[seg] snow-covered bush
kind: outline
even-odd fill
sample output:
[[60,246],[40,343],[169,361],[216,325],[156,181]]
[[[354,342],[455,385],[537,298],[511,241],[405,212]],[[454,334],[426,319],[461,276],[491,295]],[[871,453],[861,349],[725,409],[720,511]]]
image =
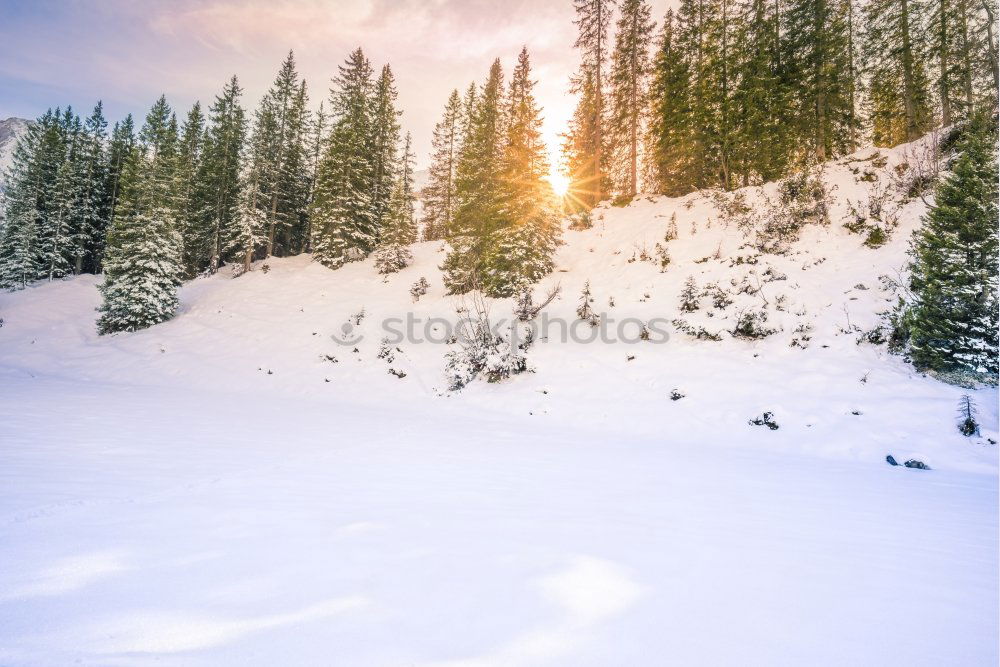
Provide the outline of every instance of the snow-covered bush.
[[593,224],[591,215],[589,211],[585,211],[568,215],[569,222],[568,229],[575,231],[580,231],[592,228]]
[[519,346],[511,340],[511,336],[506,337],[493,334],[487,320],[467,320],[466,334],[456,340],[453,348],[446,355],[445,373],[450,391],[459,391],[478,377],[484,378],[487,382],[494,383],[529,370],[527,360]]
[[712,332],[701,326],[696,327],[692,325],[685,320],[680,318],[676,318],[670,322],[676,330],[692,338],[699,340],[721,341],[722,337],[720,333],[716,332]]
[[699,310],[699,295],[697,285],[693,276],[689,276],[686,280],[680,296],[680,310],[683,312],[693,312]]
[[965,436],[970,437],[974,435],[979,435],[980,429],[977,419],[977,410],[975,405],[970,396],[966,394],[960,398],[958,413],[959,417],[958,426],[959,431]]
[[420,297],[427,294],[429,287],[429,283],[425,277],[422,277],[412,285],[410,289],[410,294],[414,302],[418,301]]
[[391,274],[399,271],[412,263],[413,259],[412,253],[408,247],[400,244],[389,244],[379,247],[374,254],[374,261],[376,270],[380,274]]
[[756,311],[748,309],[740,312],[737,318],[736,326],[729,332],[733,337],[748,340],[761,339],[776,333],[776,329],[765,326],[768,318],[766,311],[761,310]]
[[752,419],[747,422],[751,425],[766,426],[771,430],[778,430],[779,426],[773,419],[775,413],[768,411],[763,413],[763,415]]
[[753,230],[752,246],[762,253],[781,254],[787,251],[788,245],[798,240],[801,229],[808,224],[824,225],[829,222],[830,196],[820,174],[809,171],[802,171],[779,182],[776,201],[767,201],[763,214],[758,214],[749,209],[739,218],[740,226],[746,230]]
[[589,281],[586,281],[581,296],[581,300],[576,312],[579,319],[583,320],[593,327],[599,326],[600,316],[595,313],[590,305],[593,301],[589,285]]

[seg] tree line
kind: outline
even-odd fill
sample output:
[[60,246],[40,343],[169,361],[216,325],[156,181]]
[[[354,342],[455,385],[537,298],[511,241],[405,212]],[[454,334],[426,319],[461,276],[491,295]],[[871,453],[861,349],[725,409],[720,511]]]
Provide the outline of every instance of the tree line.
[[236,276],[250,269],[253,261],[308,252],[330,268],[368,255],[380,243],[406,244],[415,240],[413,162],[409,138],[401,139],[394,78],[388,65],[373,79],[369,63],[360,49],[352,53],[334,81],[330,109],[309,110],[307,84],[298,75],[293,54],[287,55],[271,87],[250,118],[241,103],[243,90],[234,75],[206,111],[196,102],[181,120],[162,95],[152,106],[138,129],[130,114],[109,132],[101,102],[84,121],[71,108],[50,110],[37,120],[15,146],[0,218],[0,288],[17,289],[39,280],[52,280],[79,273],[104,273],[101,332],[139,329],[169,318],[176,308],[176,288],[181,281],[231,266]]
[[642,189],[675,196],[708,186],[729,189],[770,181],[809,164],[852,152],[867,140],[878,146],[892,146],[917,139],[937,124],[949,125],[969,117],[978,106],[995,107],[998,85],[996,15],[989,0],[709,0],[681,0],[678,9],[668,10],[657,38],[646,0],[574,0],[581,63],[572,83],[579,100],[563,147],[575,200],[580,207],[590,207],[607,197],[629,199]]

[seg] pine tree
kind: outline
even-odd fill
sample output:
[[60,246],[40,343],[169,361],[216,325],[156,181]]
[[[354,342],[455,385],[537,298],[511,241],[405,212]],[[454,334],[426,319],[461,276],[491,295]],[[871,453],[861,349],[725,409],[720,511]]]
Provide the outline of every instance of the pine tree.
[[0,287],[11,290],[24,288],[38,277],[41,269],[36,246],[39,225],[42,215],[39,205],[39,197],[42,187],[42,173],[39,157],[39,151],[46,123],[51,122],[52,111],[29,126],[27,132],[19,139],[14,148],[5,199],[5,223],[0,229]]
[[869,110],[874,144],[881,146],[892,146],[917,139],[932,126],[932,118],[928,79],[925,58],[925,34],[922,28],[926,8],[923,0],[871,0],[865,7],[863,62],[868,72]]
[[328,116],[321,101],[318,109],[308,123],[308,144],[306,154],[306,168],[307,176],[305,206],[303,213],[305,223],[301,245],[304,252],[311,252],[312,248],[313,226],[313,209],[321,160],[327,138]]
[[372,211],[376,228],[381,230],[390,211],[394,185],[397,179],[397,164],[400,134],[399,113],[396,108],[397,93],[394,78],[389,65],[384,65],[373,90],[371,128],[372,181],[370,186]]
[[649,70],[649,54],[654,26],[650,18],[650,9],[644,0],[623,0],[616,28],[615,47],[611,58],[609,144],[609,167],[616,191],[630,198],[634,197],[638,191],[640,144],[645,111],[647,107],[647,81]]
[[408,132],[404,141],[404,147],[399,166],[398,173],[393,189],[388,212],[381,236],[384,245],[391,244],[405,246],[414,243],[417,239],[417,227],[415,215],[414,168],[415,159],[412,150],[412,140]]
[[996,131],[996,116],[976,120],[990,131],[978,127],[969,132],[962,146],[962,154],[955,164],[953,171],[937,188],[934,205],[928,212],[912,243],[911,290],[915,297],[904,320],[908,330],[911,356],[916,367],[946,373],[955,373],[996,383],[998,368],[998,202],[998,181]]
[[549,168],[545,144],[541,135],[541,113],[534,97],[529,56],[525,47],[521,52],[513,72],[506,102],[505,120],[506,136],[501,160],[502,222],[488,237],[479,269],[482,289],[488,296],[499,297],[513,296],[551,271],[552,259],[557,240],[557,228],[552,209],[554,198],[548,179]]
[[209,127],[205,137],[195,192],[199,221],[196,234],[190,241],[197,271],[216,272],[223,261],[224,230],[231,227],[240,205],[242,156],[246,135],[245,113],[240,104],[242,90],[235,75],[225,86],[209,110]]
[[126,165],[129,160],[134,158],[134,154],[137,149],[137,143],[132,115],[128,114],[124,120],[115,124],[112,133],[108,153],[108,165],[106,190],[108,194],[107,219],[109,224],[114,220],[123,189],[122,176]]
[[786,68],[782,66],[779,4],[763,0],[746,0],[738,9],[736,83],[733,99],[736,129],[733,159],[735,170],[741,176],[738,185],[756,184],[778,179],[785,171],[796,139],[788,129],[789,117],[788,108],[790,99]]
[[107,180],[108,158],[106,151],[107,139],[107,122],[104,117],[102,103],[98,102],[92,113],[84,123],[78,139],[77,162],[79,188],[77,195],[77,239],[75,245],[77,252],[74,263],[74,273],[88,272],[95,273],[99,270],[104,241],[109,223]]
[[407,132],[401,161],[381,236],[380,246],[375,253],[375,266],[380,274],[394,273],[409,265],[413,258],[409,246],[416,241],[418,231],[415,216],[415,195],[413,185],[414,158],[411,146],[411,136]]
[[103,297],[97,331],[102,334],[140,330],[173,317],[178,304],[176,292],[183,274],[181,234],[176,229],[172,197],[178,140],[176,119],[172,115],[165,99],[161,97],[150,111],[139,135],[140,150],[132,153],[123,165],[121,181],[125,186],[108,237],[104,268],[105,278],[100,288]]
[[692,141],[692,128],[690,120],[690,70],[687,56],[681,49],[678,34],[678,23],[672,10],[667,11],[659,46],[654,58],[653,73],[650,90],[650,120],[646,151],[648,163],[649,177],[656,191],[672,196],[682,195],[695,188],[694,169],[691,163],[694,156],[690,149]]
[[458,202],[449,241],[450,249],[443,266],[445,284],[451,294],[465,293],[477,285],[483,256],[487,249],[490,236],[504,225],[504,194],[501,182],[504,137],[503,100],[503,76],[500,63],[497,59],[492,66],[487,80],[476,97],[467,132],[459,158],[456,176],[456,191]]
[[175,313],[178,303],[176,292],[182,271],[180,235],[164,217],[158,217],[166,210],[160,209],[152,213],[141,212],[117,218],[109,232],[105,268],[105,278],[100,288],[103,300],[98,321],[98,331],[102,334],[139,330],[169,319]]
[[375,171],[375,157],[372,153],[373,145],[372,72],[370,64],[360,49],[356,49],[339,69],[331,99],[332,111],[335,119],[319,169],[313,206],[312,245],[315,259],[331,268],[338,268],[346,262],[362,259],[375,248],[378,242],[379,229],[372,193]]
[[573,90],[581,95],[571,129],[570,144],[574,149],[567,161],[570,165],[573,182],[571,188],[583,202],[585,206],[592,207],[602,200],[607,189],[605,115],[606,62],[610,48],[608,44],[608,32],[612,19],[614,0],[574,0],[574,8],[577,16],[574,22],[578,29],[578,35],[574,47],[581,51],[581,66],[573,82]]
[[793,0],[784,15],[786,37],[782,43],[783,58],[789,73],[793,117],[791,119],[800,140],[809,145],[813,156],[818,162],[846,152],[853,147],[850,142],[853,130],[853,82],[850,76],[852,71],[851,0]]
[[423,232],[422,236],[424,240],[435,240],[445,238],[452,223],[457,203],[456,188],[456,169],[461,146],[463,117],[462,101],[456,88],[450,95],[441,119],[435,126],[432,142],[433,151],[428,183],[423,194]]
[[580,96],[569,124],[569,130],[564,136],[563,152],[571,182],[568,190],[569,206],[576,211],[589,210],[598,204],[602,197],[604,177],[598,171],[596,160],[600,131],[599,116],[597,112],[598,98],[594,75],[593,71],[584,71],[574,83],[574,89]]
[[203,222],[202,205],[198,198],[198,180],[206,137],[205,132],[205,119],[202,113],[200,103],[196,102],[189,111],[180,130],[174,176],[173,197],[174,217],[183,240],[183,258],[186,277],[194,277],[200,269],[199,239]]
[[255,114],[248,158],[251,170],[256,173],[258,194],[240,201],[254,201],[265,218],[266,238],[261,250],[264,256],[291,254],[302,247],[307,203],[309,177],[305,149],[307,129],[307,93],[305,83],[299,79],[293,53],[289,51],[268,93],[263,97]]

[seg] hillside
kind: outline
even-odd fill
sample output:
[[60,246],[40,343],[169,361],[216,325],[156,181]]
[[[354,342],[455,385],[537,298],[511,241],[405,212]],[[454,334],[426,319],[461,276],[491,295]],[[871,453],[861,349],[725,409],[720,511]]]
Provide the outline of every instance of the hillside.
[[[890,150],[868,149],[824,166],[829,222],[804,224],[795,240],[761,253],[761,225],[794,205],[781,202],[778,183],[728,194],[699,192],[681,198],[643,197],[626,207],[598,207],[589,230],[565,230],[554,273],[535,288],[536,299],[558,285],[561,293],[542,313],[572,326],[585,282],[605,319],[665,322],[666,343],[559,341],[556,327],[526,351],[531,372],[450,392],[444,374],[448,345],[406,341],[381,349],[386,319],[413,315],[437,337],[471,301],[443,293],[441,242],[416,244],[414,263],[396,275],[378,276],[370,259],[332,272],[304,256],[272,260],[235,280],[227,272],[185,284],[176,318],[142,332],[104,337],[96,335],[97,277],[84,276],[0,295],[0,484],[9,489],[0,508],[11,563],[0,575],[0,623],[9,628],[0,663],[32,664],[45,659],[99,662],[324,662],[332,645],[345,664],[632,664],[651,654],[713,664],[990,664],[996,661],[997,511],[997,390],[965,390],[919,374],[901,358],[865,340],[895,299],[888,280],[902,277],[908,240],[926,206],[919,197],[900,203],[899,182],[927,147],[919,142]],[[966,392],[979,404],[983,437],[965,438],[955,428],[956,402]],[[872,249],[852,210],[880,209],[887,242]],[[681,312],[681,295],[690,276],[696,281],[697,310]],[[931,471],[888,467],[888,454],[929,464]],[[756,314],[763,338],[741,337],[739,323]],[[513,302],[491,301],[491,320],[511,318]],[[415,302],[409,290],[423,276],[430,289]],[[770,411],[778,429],[748,423]],[[825,642],[828,620],[841,640]],[[663,271],[657,243],[670,255]],[[664,240],[672,220],[678,238]]]

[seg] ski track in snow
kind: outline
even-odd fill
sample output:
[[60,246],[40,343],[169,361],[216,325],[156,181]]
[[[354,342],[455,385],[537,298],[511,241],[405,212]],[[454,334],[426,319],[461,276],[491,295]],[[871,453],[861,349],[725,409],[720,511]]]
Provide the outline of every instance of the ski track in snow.
[[[841,332],[846,315],[867,330],[887,303],[877,277],[901,266],[920,205],[910,205],[889,246],[871,251],[840,226],[846,198],[863,198],[866,186],[836,164],[826,174],[839,199],[828,228],[808,229],[789,256],[762,258],[789,278],[766,287],[789,298],[788,313],[771,312],[782,332],[762,341],[691,342],[678,333],[667,345],[536,343],[527,356],[536,371],[499,385],[473,384],[459,394],[441,396],[444,346],[401,344],[392,366],[408,373],[398,380],[377,357],[380,319],[412,310],[423,316],[453,316],[456,299],[442,295],[439,243],[417,244],[414,265],[382,282],[367,261],[331,273],[302,257],[280,260],[235,281],[223,275],[186,284],[178,317],[144,332],[101,338],[95,333],[96,280],[87,276],[0,296],[0,647],[1,665],[123,664],[567,665],[752,664],[785,665],[984,665],[998,662],[998,499],[995,388],[972,392],[981,410],[983,438],[963,438],[953,424],[959,389],[919,375],[899,359]],[[677,293],[689,274],[703,284],[746,275],[725,261],[694,262],[722,247],[723,258],[740,254],[737,230],[722,228],[705,198],[691,197],[599,211],[594,230],[567,233],[548,284],[564,286],[550,312],[572,319],[583,282],[590,279],[597,307],[615,297],[615,317],[677,317]],[[634,247],[652,249],[675,211],[680,233],[666,274],[649,263],[627,261]],[[357,354],[329,338],[364,306]],[[789,348],[791,330],[804,320],[814,328],[807,350]],[[888,467],[887,454],[929,462],[931,472]],[[777,432],[746,424],[767,409],[775,413]],[[413,305],[407,290],[422,275],[432,291]],[[676,386],[687,395],[675,403],[666,396]]]

